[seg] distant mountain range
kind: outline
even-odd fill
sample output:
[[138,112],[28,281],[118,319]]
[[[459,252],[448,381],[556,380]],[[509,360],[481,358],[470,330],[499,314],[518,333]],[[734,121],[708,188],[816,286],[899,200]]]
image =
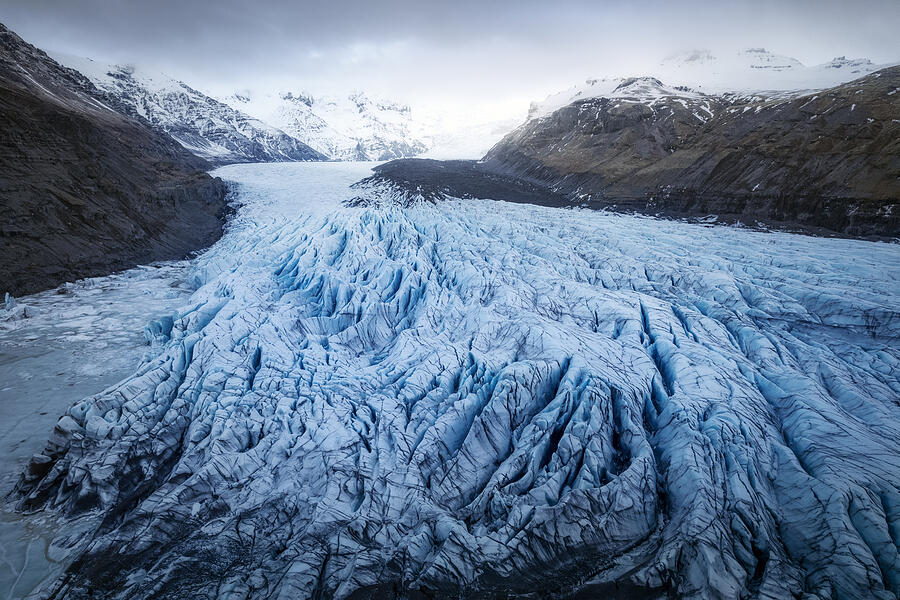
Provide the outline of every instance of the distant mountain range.
[[193,153],[215,164],[323,160],[385,160],[422,154],[431,147],[431,140],[421,133],[423,127],[413,121],[411,108],[405,105],[358,92],[341,97],[322,97],[300,92],[260,93],[240,92],[218,99],[204,93],[179,80],[132,65],[113,65],[82,58],[59,54],[54,56],[58,61],[84,74],[115,103],[131,115],[145,119],[154,128],[171,136]]
[[214,164],[324,160],[328,157],[288,134],[207,95],[178,80],[129,65],[111,65],[64,55],[54,55],[57,60],[87,76],[100,90],[118,102],[128,114],[145,119],[155,130],[168,134],[190,151]]
[[[763,48],[751,48],[731,55],[717,56],[706,50],[697,50],[676,55],[665,60],[651,73],[652,77],[615,77],[590,79],[531,104],[528,114],[529,119],[545,116],[573,102],[599,97],[614,98],[618,97],[639,98],[648,101],[661,95],[709,94],[738,96],[750,99],[754,97],[792,97],[835,86],[892,65],[877,65],[866,59],[850,59],[839,57],[821,65],[806,66],[796,59],[772,53]],[[633,85],[632,81],[649,81],[650,79],[667,82],[664,90],[652,85],[641,89]]]
[[418,131],[409,106],[358,91],[344,96],[318,96],[303,92],[257,93],[245,91],[223,98],[225,102],[283,130],[292,136],[332,159],[339,160],[386,160],[423,154],[430,146],[430,140]]
[[170,135],[190,151],[214,164],[322,160],[375,161],[423,155],[473,158],[482,155],[505,134],[521,122],[520,116],[490,122],[476,117],[462,124],[449,124],[443,119],[418,114],[408,105],[359,91],[343,95],[318,95],[304,91],[239,91],[218,97],[206,94],[184,82],[140,66],[111,64],[63,54],[54,54],[57,61],[82,73],[121,110],[135,117],[144,119],[158,131]]
[[[515,116],[489,123],[477,120],[451,126],[415,113],[411,106],[359,91],[343,95],[325,96],[303,91],[238,91],[215,98],[182,81],[132,65],[113,65],[57,54],[56,59],[88,77],[111,102],[132,116],[146,120],[155,130],[168,134],[193,153],[213,163],[327,160],[383,160],[419,156],[442,158],[477,158],[522,121]],[[865,59],[837,59],[809,68],[796,60],[755,47],[732,55],[717,56],[702,49],[670,57],[654,70],[655,78],[594,78],[531,104],[527,119],[541,118],[571,103],[599,97],[649,100],[663,96],[730,95],[747,99],[757,98],[792,97],[838,84],[882,68]]]

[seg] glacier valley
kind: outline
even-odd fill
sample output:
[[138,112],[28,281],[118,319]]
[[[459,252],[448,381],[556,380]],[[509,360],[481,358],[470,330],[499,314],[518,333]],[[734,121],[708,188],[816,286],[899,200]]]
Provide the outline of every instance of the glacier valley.
[[49,440],[30,460],[7,500],[21,518],[51,520],[48,549],[61,565],[31,591],[34,598],[616,598],[899,598],[900,573],[900,245],[664,221],[645,217],[479,200],[359,207],[344,205],[358,193],[349,185],[370,173],[366,163],[234,164],[214,172],[233,184],[241,207],[225,236],[205,254],[179,266],[178,306],[147,325],[145,355],[135,373],[67,407],[52,432],[34,427],[32,437]]

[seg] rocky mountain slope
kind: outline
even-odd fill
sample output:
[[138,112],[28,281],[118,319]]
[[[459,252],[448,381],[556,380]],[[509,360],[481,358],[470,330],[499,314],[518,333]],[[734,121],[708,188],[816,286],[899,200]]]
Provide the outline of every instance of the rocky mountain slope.
[[87,78],[62,66],[0,24],[0,172],[0,281],[7,292],[23,294],[52,287],[67,280],[101,274],[155,260],[179,258],[210,243],[221,235],[225,209],[225,185],[203,172],[209,165],[147,125],[113,110]]
[[496,145],[484,158],[486,168],[537,180],[589,206],[677,216],[717,215],[720,219],[815,228],[851,235],[897,236],[900,229],[900,67],[891,67],[842,85],[807,96],[770,99],[728,95],[712,96],[688,90],[672,90],[651,79],[625,80],[610,95],[577,101],[543,118],[531,120]]
[[356,91],[346,96],[316,96],[305,92],[259,93],[246,91],[228,96],[224,101],[281,129],[332,159],[339,160],[385,160],[419,155],[426,151],[430,145],[428,139],[418,132],[409,106]]
[[198,91],[183,82],[130,65],[109,65],[85,59],[63,55],[54,55],[59,61],[87,76],[98,88],[121,105],[132,116],[143,118],[156,130],[169,135],[193,153],[215,164],[323,160],[327,158],[296,138],[284,132]]
[[[898,237],[900,227],[900,67],[890,67],[837,87],[798,97],[777,94],[772,98],[736,93],[712,95],[681,86],[672,87],[650,77],[625,79],[601,95],[573,102],[545,116],[531,119],[495,145],[479,163],[452,162],[441,166],[406,161],[382,166],[366,185],[386,184],[422,196],[444,195],[516,200],[521,194],[508,192],[510,178],[521,178],[530,186],[542,186],[546,193],[539,204],[576,205],[649,214],[798,229],[814,233],[872,237]],[[503,186],[486,185],[503,180]]]

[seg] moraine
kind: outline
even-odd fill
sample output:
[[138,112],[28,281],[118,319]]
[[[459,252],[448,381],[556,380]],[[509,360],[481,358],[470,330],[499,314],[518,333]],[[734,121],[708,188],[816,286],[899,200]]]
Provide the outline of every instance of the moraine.
[[136,374],[70,407],[10,498],[26,514],[60,519],[53,548],[68,548],[71,563],[62,577],[46,579],[38,597],[376,598],[418,589],[437,598],[624,593],[637,597],[859,597],[896,598],[900,593],[900,377],[900,245],[701,226],[639,217],[476,200],[346,209],[350,184],[368,174],[368,164],[231,165],[214,173],[235,183],[243,206],[223,239],[189,265],[195,290],[172,316],[150,325],[156,344]]

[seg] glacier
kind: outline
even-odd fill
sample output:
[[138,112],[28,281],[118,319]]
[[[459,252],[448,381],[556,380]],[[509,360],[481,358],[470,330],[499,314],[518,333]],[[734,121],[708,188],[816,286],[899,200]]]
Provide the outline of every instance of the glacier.
[[56,518],[53,552],[68,554],[66,569],[33,591],[34,598],[489,598],[493,597],[898,598],[900,590],[900,245],[670,222],[646,217],[478,200],[451,200],[400,207],[388,197],[374,206],[347,207],[371,165],[346,163],[225,166],[214,173],[233,183],[242,205],[224,238],[191,263],[192,294],[178,311],[147,326],[153,348],[134,375],[68,408],[9,496],[21,513]]

